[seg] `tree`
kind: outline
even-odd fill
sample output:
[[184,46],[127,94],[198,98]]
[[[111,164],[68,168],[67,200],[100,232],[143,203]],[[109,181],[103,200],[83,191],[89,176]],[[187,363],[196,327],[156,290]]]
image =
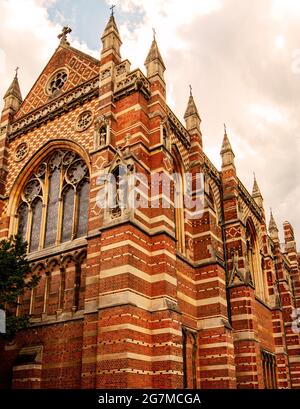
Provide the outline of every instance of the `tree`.
[[0,241],[0,309],[4,310],[6,314],[6,333],[4,336],[11,339],[20,330],[29,326],[29,320],[30,316],[26,315],[18,316],[15,315],[15,309],[18,305],[18,300],[19,296],[23,295],[26,289],[32,289],[38,284],[40,276],[31,274],[30,264],[27,258],[27,243],[22,241],[22,237],[18,235],[4,240]]

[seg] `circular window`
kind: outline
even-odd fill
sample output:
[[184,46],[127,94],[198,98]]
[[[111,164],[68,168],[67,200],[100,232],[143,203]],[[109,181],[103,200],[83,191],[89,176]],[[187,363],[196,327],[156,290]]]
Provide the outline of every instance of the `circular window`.
[[58,71],[51,77],[46,86],[46,91],[48,95],[53,95],[55,94],[63,87],[67,80],[68,76],[67,70],[63,69],[59,71]]
[[14,158],[16,162],[18,162],[24,159],[26,156],[28,152],[28,146],[26,142],[22,142],[22,143],[18,145],[15,151],[15,153]]
[[76,130],[79,132],[81,132],[85,130],[92,124],[93,120],[93,113],[90,111],[83,111],[78,117],[76,123]]

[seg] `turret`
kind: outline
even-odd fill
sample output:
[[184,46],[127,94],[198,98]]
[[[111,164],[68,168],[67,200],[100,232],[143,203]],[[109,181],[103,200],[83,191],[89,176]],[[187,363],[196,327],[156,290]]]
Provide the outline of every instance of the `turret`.
[[120,48],[122,44],[120,37],[118,28],[114,16],[113,9],[112,7],[112,12],[103,34],[101,38],[102,42],[102,46],[101,58],[102,62],[106,62],[106,60],[113,60],[116,64],[120,64],[121,60]]
[[279,241],[279,237],[278,233],[279,231],[273,215],[272,211],[271,209],[271,213],[269,225],[269,233],[272,240],[277,242]]
[[186,128],[189,132],[192,135],[197,134],[200,136],[201,142],[201,146],[202,144],[202,138],[200,129],[201,119],[193,97],[192,91],[192,87],[190,85],[190,94],[187,107],[185,112],[184,117],[186,124]]
[[254,181],[253,185],[252,196],[257,204],[262,210],[263,208],[263,198],[257,182],[256,177],[254,174]]
[[3,112],[8,110],[11,113],[15,113],[20,107],[22,103],[22,97],[18,80],[18,76],[17,73],[18,69],[17,67],[15,76],[12,82],[4,96],[4,105]]
[[164,80],[164,73],[166,69],[156,41],[155,31],[154,29],[154,34],[152,43],[148,54],[144,64],[146,68],[147,72],[147,76],[149,80],[150,79],[158,75],[161,79],[163,82]]
[[221,150],[222,164],[222,169],[226,167],[227,167],[231,166],[235,168],[234,160],[235,156],[235,155],[232,149],[227,133],[226,125],[224,125],[224,136]]

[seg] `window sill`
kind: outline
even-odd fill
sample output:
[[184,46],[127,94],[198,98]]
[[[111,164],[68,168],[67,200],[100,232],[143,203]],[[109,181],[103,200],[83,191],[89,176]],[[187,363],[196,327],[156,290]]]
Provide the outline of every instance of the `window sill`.
[[28,254],[28,257],[27,257],[30,262],[35,261],[59,254],[65,252],[73,250],[79,248],[84,247],[87,245],[87,241],[85,237],[82,237],[71,241],[60,244],[56,246],[49,247],[38,251],[33,252]]

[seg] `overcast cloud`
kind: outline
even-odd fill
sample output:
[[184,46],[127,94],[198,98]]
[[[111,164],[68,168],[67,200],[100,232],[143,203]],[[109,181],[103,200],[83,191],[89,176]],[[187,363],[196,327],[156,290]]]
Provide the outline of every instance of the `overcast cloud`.
[[[188,85],[192,84],[193,92],[202,120],[204,150],[219,169],[220,159],[219,153],[223,136],[223,122],[227,124],[229,137],[236,155],[236,164],[239,177],[251,192],[254,170],[265,201],[267,220],[271,206],[279,227],[286,218],[293,224],[300,243],[300,185],[299,181],[300,165],[300,0],[123,0],[113,2],[118,5],[116,13],[123,41],[122,56],[129,59],[134,67],[143,65],[152,37],[152,26],[156,29],[158,41],[167,69],[168,102],[182,120],[188,97]],[[61,14],[57,20],[49,17],[48,10],[68,0],[0,0],[0,93],[4,93],[10,82],[16,65],[21,65],[20,81],[24,95],[28,91],[57,45],[57,35],[65,19]],[[94,33],[96,41],[92,44],[86,36],[72,38],[72,44],[86,51],[91,48],[94,56],[99,53],[95,46],[104,27],[100,24],[90,28]],[[71,3],[77,6],[77,20],[81,19],[79,3],[75,0]],[[72,24],[76,25],[76,13],[72,12]],[[103,7],[106,2],[99,0],[99,8]],[[95,1],[89,13],[94,14]]]

